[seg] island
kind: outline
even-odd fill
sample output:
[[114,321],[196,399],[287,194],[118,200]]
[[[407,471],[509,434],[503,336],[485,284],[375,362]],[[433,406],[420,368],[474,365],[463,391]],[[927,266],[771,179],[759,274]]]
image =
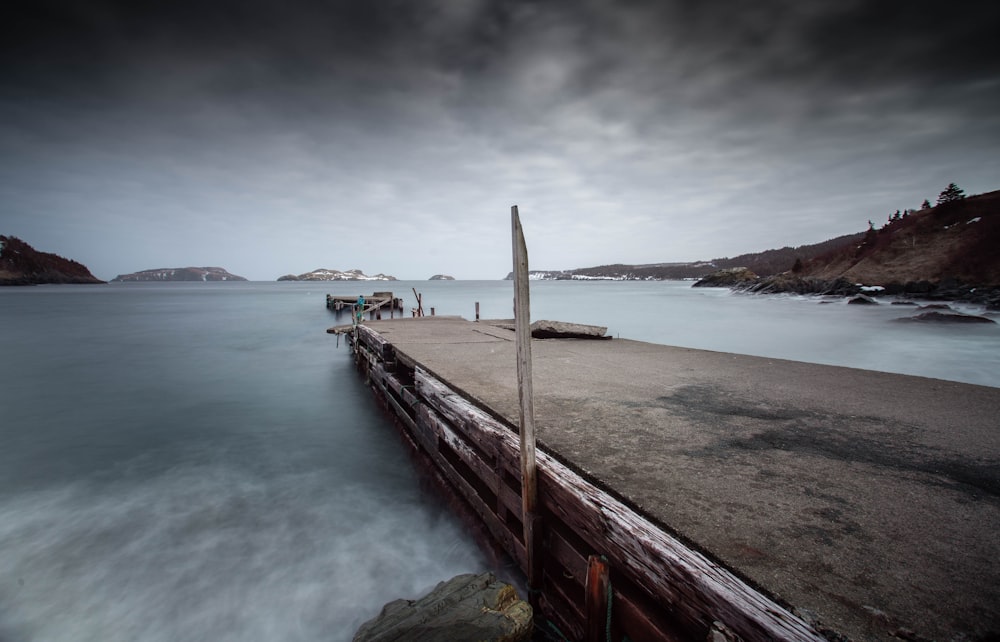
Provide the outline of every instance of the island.
[[111,282],[176,282],[211,281],[215,282],[226,281],[248,281],[244,277],[232,274],[220,267],[185,267],[181,268],[162,268],[145,270],[129,274],[117,275]]
[[367,275],[359,269],[353,269],[345,271],[322,268],[317,269],[300,275],[290,274],[279,277],[276,281],[397,281],[396,277],[380,273],[373,275]]

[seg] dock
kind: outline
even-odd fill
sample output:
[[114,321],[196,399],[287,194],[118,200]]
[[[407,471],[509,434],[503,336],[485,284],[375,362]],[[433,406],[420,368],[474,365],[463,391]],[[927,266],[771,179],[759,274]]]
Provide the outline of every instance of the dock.
[[[540,594],[531,596],[538,613],[567,639],[664,640],[988,640],[1000,636],[1000,388],[623,340],[537,339],[532,341],[540,523],[534,549],[540,552]],[[366,322],[348,331],[359,368],[382,403],[392,410],[415,452],[478,519],[494,541],[527,572],[521,513],[515,336],[506,326],[441,316]]]
[[[372,320],[381,320],[383,309],[389,309],[390,319],[394,317],[395,310],[403,311],[403,299],[394,297],[393,292],[376,292],[371,295],[364,297],[363,309],[359,311],[364,319],[366,317]],[[359,297],[326,294],[326,307],[330,310],[339,313],[345,310],[357,315]]]

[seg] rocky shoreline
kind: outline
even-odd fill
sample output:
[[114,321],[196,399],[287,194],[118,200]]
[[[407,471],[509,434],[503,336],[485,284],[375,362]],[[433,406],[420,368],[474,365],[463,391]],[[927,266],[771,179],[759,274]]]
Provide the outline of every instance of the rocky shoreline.
[[936,283],[929,281],[910,281],[903,283],[894,282],[881,285],[868,285],[856,283],[842,277],[831,279],[796,275],[788,272],[761,278],[746,268],[733,268],[718,271],[694,283],[692,287],[726,287],[736,291],[761,294],[776,294],[780,293],[826,295],[851,297],[863,294],[870,297],[891,296],[914,297],[927,300],[959,302],[980,305],[991,311],[1000,311],[1000,286],[986,286],[963,283],[948,279]]

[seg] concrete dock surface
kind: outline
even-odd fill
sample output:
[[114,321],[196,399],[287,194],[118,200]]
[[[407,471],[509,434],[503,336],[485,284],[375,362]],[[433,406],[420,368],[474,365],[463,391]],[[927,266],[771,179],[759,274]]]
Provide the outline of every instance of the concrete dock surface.
[[[534,406],[539,446],[631,504],[658,523],[805,617],[855,640],[978,640],[1000,635],[1000,389],[925,378],[643,343],[634,340],[533,340]],[[490,413],[517,426],[518,406],[514,332],[450,316],[365,323],[392,344],[400,361],[423,368]]]

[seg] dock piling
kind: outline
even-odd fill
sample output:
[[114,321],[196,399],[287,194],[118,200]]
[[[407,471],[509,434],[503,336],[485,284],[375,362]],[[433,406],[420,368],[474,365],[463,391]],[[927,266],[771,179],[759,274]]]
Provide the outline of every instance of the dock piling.
[[531,349],[530,310],[527,249],[518,213],[518,207],[514,205],[511,210],[513,257],[515,296],[515,326],[517,365],[518,393],[520,408],[521,491],[524,541],[528,566],[528,591],[535,596],[540,589],[540,556],[535,549],[540,537],[540,521],[536,510],[537,492],[533,400],[531,361]]

